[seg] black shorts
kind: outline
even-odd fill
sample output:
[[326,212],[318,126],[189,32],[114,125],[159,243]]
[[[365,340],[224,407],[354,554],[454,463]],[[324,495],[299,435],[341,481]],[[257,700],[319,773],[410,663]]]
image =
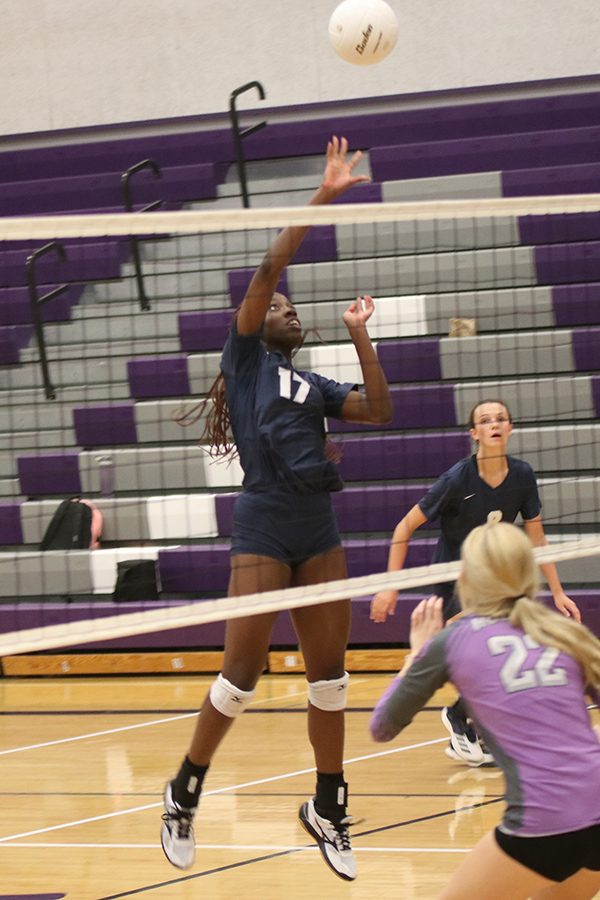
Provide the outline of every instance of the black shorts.
[[540,875],[556,882],[562,882],[583,868],[600,872],[600,823],[581,830],[539,837],[523,837],[506,834],[496,827],[495,836],[498,846],[510,857]]
[[289,491],[243,492],[237,498],[234,507],[231,554],[253,554],[278,559],[293,568],[311,558],[332,549],[341,543],[330,494],[326,492],[315,494],[299,494]]

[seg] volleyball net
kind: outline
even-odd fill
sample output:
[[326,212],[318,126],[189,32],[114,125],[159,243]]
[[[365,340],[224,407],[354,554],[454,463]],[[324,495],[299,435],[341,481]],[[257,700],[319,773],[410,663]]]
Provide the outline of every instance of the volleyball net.
[[[165,632],[237,616],[351,598],[364,600],[386,586],[412,592],[457,576],[458,564],[430,566],[439,524],[431,521],[413,536],[403,572],[385,573],[393,527],[445,470],[473,451],[467,425],[470,409],[484,398],[502,399],[509,407],[515,424],[507,452],[530,463],[538,478],[548,547],[536,550],[540,562],[555,560],[564,586],[600,606],[600,442],[600,195],[397,203],[337,203],[326,207],[192,208],[177,212],[0,219],[0,367],[2,459],[0,475],[0,655],[87,644],[151,632],[163,647]],[[391,423],[364,426],[328,418],[327,433],[342,455],[338,466],[346,488],[332,497],[348,561],[349,579],[232,599],[226,598],[233,505],[243,477],[238,459],[214,459],[201,439],[208,405],[194,425],[183,429],[175,418],[205,398],[218,372],[222,347],[253,272],[280,229],[288,225],[312,226],[277,288],[293,302],[306,335],[293,365],[339,382],[363,383],[363,376],[342,315],[357,295],[372,295],[376,309],[367,326],[391,389],[394,411]],[[39,549],[61,501],[74,497],[91,501],[104,519],[99,548]],[[134,602],[113,600],[119,574],[148,561],[157,578]]]

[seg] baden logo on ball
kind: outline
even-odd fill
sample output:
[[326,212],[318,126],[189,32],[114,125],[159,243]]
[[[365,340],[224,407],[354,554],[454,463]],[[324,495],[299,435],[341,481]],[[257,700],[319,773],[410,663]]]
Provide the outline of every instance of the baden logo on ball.
[[332,46],[338,55],[347,62],[363,66],[379,63],[388,56],[396,44],[398,35],[398,22],[393,10],[385,0],[345,0],[334,10],[329,23],[329,35]]

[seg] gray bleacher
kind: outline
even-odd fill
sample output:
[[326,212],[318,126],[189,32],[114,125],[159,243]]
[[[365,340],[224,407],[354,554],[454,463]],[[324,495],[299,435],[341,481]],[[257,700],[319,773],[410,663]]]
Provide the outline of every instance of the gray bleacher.
[[[241,474],[237,465],[213,464],[197,445],[203,422],[185,432],[171,420],[173,413],[207,391],[218,370],[219,346],[185,353],[181,348],[182,328],[179,313],[231,310],[231,271],[255,267],[274,231],[181,237],[141,242],[145,286],[152,303],[151,311],[140,312],[131,261],[122,262],[119,279],[88,283],[69,321],[45,325],[51,373],[59,397],[49,405],[41,400],[41,379],[33,347],[21,351],[21,366],[0,368],[0,385],[5,401],[0,417],[0,494],[14,509],[22,531],[21,549],[0,554],[0,596],[78,595],[104,592],[117,557],[107,551],[41,554],[33,550],[64,491],[56,465],[71,453],[82,493],[94,499],[104,514],[106,545],[121,545],[127,554],[167,554],[173,567],[178,543],[190,547],[191,558],[177,557],[183,569],[214,544],[220,574],[226,570],[227,527],[208,516],[210,505],[223,507],[223,493],[239,490]],[[540,476],[545,518],[554,539],[583,531],[600,532],[599,401],[594,372],[577,366],[569,328],[559,327],[552,281],[541,280],[534,246],[522,244],[519,220],[505,217],[492,220],[342,226],[335,229],[335,257],[293,263],[287,270],[287,286],[305,327],[316,328],[325,342],[348,343],[340,317],[354,293],[374,293],[383,319],[372,323],[375,341],[401,355],[408,342],[428,338],[439,356],[440,377],[429,383],[434,390],[450,389],[453,417],[441,428],[433,418],[425,429],[419,415],[369,435],[349,426],[338,438],[347,444],[349,473],[357,441],[365,455],[375,458],[384,441],[391,459],[410,433],[412,453],[419,459],[430,441],[449,442],[447,464],[455,461],[453,437],[468,451],[468,440],[458,440],[471,405],[484,394],[505,397],[518,423],[509,450],[528,459]],[[252,161],[247,169],[255,208],[306,203],[318,181],[323,158],[310,154],[302,157]],[[385,201],[502,196],[501,170],[389,181],[380,186]],[[130,361],[185,357],[190,394],[141,396],[132,393]],[[106,407],[113,403],[131,413],[137,444],[119,438],[97,445],[85,441],[85,428],[74,424],[74,410]],[[374,512],[367,529],[355,514],[340,516],[346,538],[365,532],[381,533],[353,548],[363,567],[383,559],[390,512],[381,518]],[[372,500],[378,479],[388,477],[390,488],[405,481],[426,486],[442,470],[432,468],[407,480],[402,465],[347,481],[359,511]],[[237,208],[240,204],[233,167],[217,189],[217,197],[192,204],[196,208]],[[596,587],[600,581],[595,558],[559,567],[563,580]],[[448,338],[449,319],[456,316],[476,319],[476,337]],[[308,366],[319,356],[319,339],[311,334],[297,358],[297,367]],[[114,496],[101,496],[101,458],[110,458]],[[28,456],[42,490],[30,492],[18,461]],[[393,388],[399,404],[420,378],[416,369],[411,380],[398,379]],[[200,495],[206,502],[201,525],[190,513]],[[172,500],[162,533],[157,523],[168,499]]]

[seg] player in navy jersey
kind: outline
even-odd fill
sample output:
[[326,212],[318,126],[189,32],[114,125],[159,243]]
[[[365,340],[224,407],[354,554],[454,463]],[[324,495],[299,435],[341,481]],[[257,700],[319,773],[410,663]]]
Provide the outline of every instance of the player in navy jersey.
[[[291,359],[303,340],[298,314],[289,300],[274,289],[309,228],[288,227],[278,235],[251,281],[222,354],[221,373],[211,391],[212,406],[206,432],[214,452],[224,454],[236,448],[244,473],[243,490],[235,504],[231,554],[230,597],[346,578],[345,560],[329,494],[343,487],[332,453],[328,452],[323,417],[331,416],[358,423],[386,423],[393,415],[388,386],[365,325],[375,309],[371,297],[357,298],[342,317],[357,353],[364,381],[364,393],[350,383],[341,384],[315,374],[296,370]],[[304,657],[308,687],[308,733],[314,752],[317,774],[316,795],[301,806],[299,815],[302,825],[317,842],[328,865],[343,879],[354,880],[355,868],[348,831],[347,790],[343,772],[344,712],[348,683],[344,660],[350,625],[349,600],[297,609],[290,613]],[[206,771],[217,748],[235,718],[251,702],[268,653],[270,635],[277,613],[232,619],[227,622],[223,668],[205,700],[189,750],[175,779],[166,786],[162,845],[170,862],[185,869],[194,862],[193,820]],[[334,138],[328,144],[326,166],[321,185],[310,202],[317,205],[330,202],[353,185],[369,178],[352,174],[362,154],[347,157],[347,140]]]
[[465,615],[443,629],[441,597],[421,601],[411,616],[410,650],[404,666],[376,706],[371,721],[371,733],[376,741],[390,741],[407,725],[438,688],[450,681],[459,688],[471,715],[505,773],[507,807],[499,827],[482,838],[439,895],[442,900],[460,900],[464,898],[556,900],[587,900],[600,889],[600,731],[592,724],[585,700],[587,693],[597,705],[600,688],[600,641],[585,627],[555,614],[534,598],[537,591],[537,568],[528,537],[516,526],[500,522],[476,527],[464,541],[458,591]]
[[[436,563],[459,560],[462,542],[473,528],[490,521],[514,522],[518,515],[522,516],[525,531],[535,546],[544,546],[546,542],[541,516],[541,506],[535,474],[528,463],[507,454],[507,445],[512,429],[512,418],[507,405],[502,400],[482,400],[472,408],[469,419],[470,433],[477,446],[476,453],[459,461],[440,477],[423,497],[395,527],[388,560],[388,572],[402,569],[406,558],[409,542],[415,530],[428,521],[440,520],[440,534],[432,561]],[[460,700],[452,707],[443,709],[442,719],[451,736],[450,745],[446,752],[452,758],[459,758],[473,765],[490,764],[494,760],[481,744],[469,723]],[[557,608],[561,613],[580,621],[580,613],[574,601],[565,594],[554,564],[545,564],[542,568]],[[381,623],[396,610],[398,591],[388,590],[377,594],[372,601],[371,619]],[[434,593],[443,598],[443,614],[446,621],[460,612],[453,581],[433,586]]]

